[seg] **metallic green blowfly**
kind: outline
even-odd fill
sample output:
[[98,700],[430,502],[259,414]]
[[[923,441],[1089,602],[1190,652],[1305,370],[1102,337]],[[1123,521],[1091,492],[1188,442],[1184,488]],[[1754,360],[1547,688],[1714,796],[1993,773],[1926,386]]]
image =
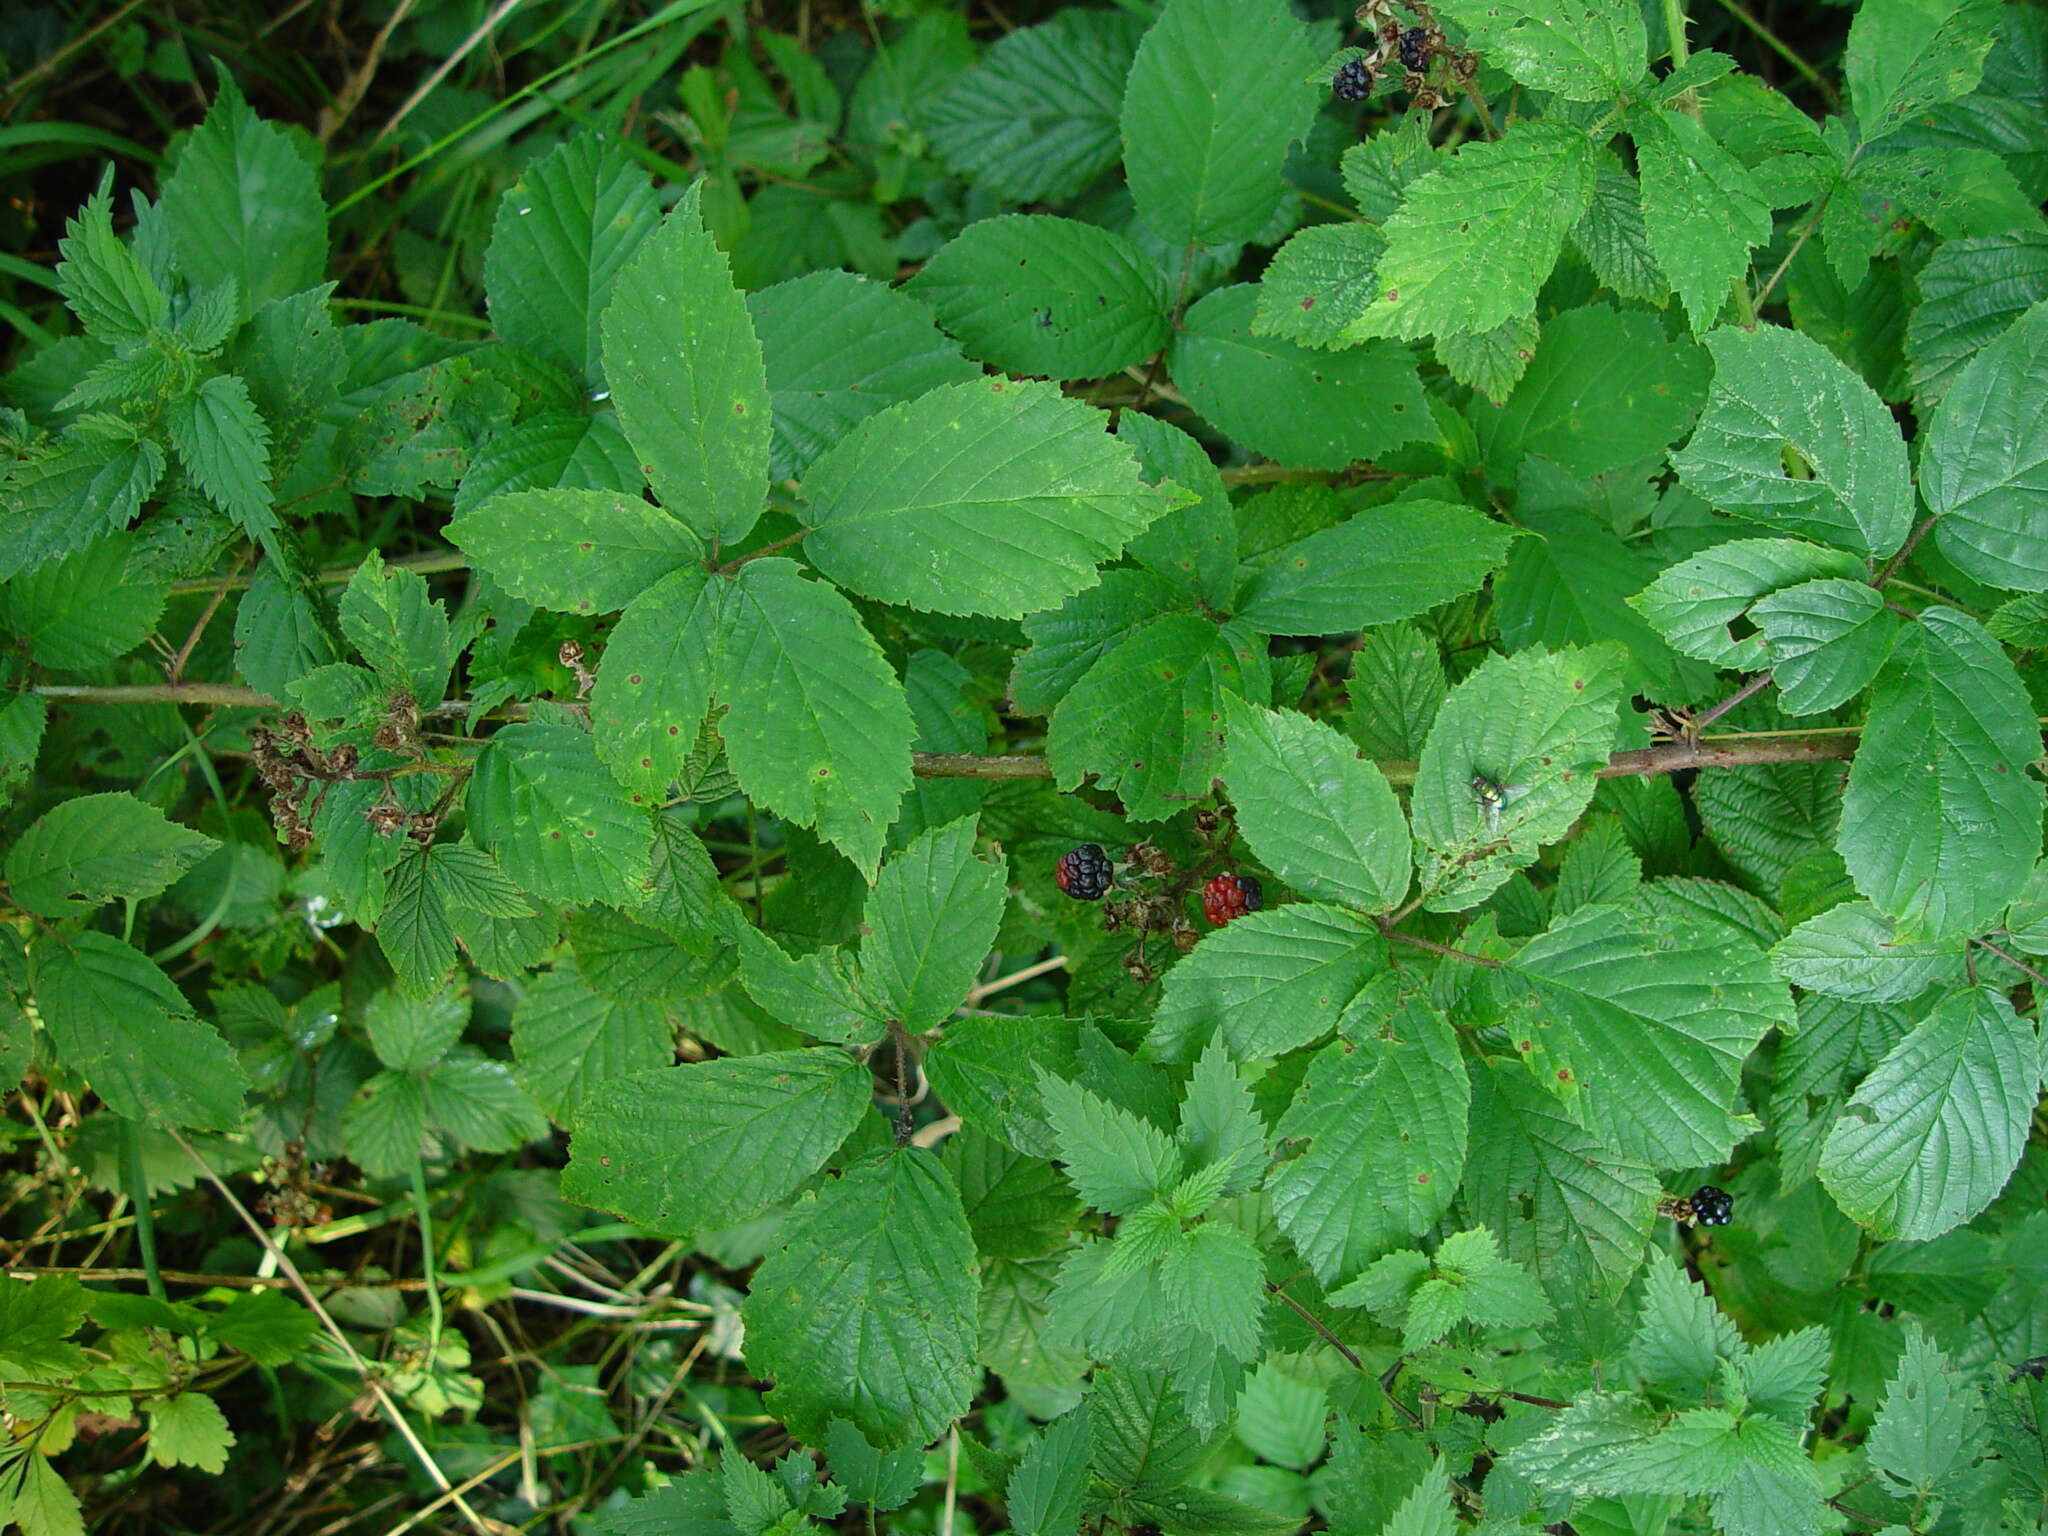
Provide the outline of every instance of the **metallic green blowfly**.
[[1502,808],[1521,795],[1521,786],[1504,786],[1496,780],[1482,773],[1476,773],[1471,781],[1471,788],[1480,807],[1486,828],[1489,833],[1497,831]]

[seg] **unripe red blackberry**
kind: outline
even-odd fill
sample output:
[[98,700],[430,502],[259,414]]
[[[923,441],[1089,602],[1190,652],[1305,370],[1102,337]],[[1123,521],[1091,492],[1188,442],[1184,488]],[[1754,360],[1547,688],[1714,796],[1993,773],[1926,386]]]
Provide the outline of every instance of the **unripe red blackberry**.
[[1254,876],[1226,873],[1214,877],[1204,888],[1202,894],[1204,914],[1211,926],[1221,926],[1237,918],[1261,909],[1263,905],[1263,887]]

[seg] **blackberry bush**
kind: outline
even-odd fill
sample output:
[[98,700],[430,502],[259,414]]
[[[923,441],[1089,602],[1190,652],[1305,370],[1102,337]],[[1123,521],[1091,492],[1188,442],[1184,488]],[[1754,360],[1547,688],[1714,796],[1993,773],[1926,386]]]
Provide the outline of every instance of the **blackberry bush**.
[[2048,11],[1986,0],[1865,0],[1770,9],[1611,0],[1300,0],[585,7],[310,7],[14,6],[0,70],[0,653],[1,1517],[33,1536],[105,1531],[980,1532],[1167,1536],[1574,1531],[1622,1536],[2040,1536],[2048,1402],[2041,1385],[2048,518]]

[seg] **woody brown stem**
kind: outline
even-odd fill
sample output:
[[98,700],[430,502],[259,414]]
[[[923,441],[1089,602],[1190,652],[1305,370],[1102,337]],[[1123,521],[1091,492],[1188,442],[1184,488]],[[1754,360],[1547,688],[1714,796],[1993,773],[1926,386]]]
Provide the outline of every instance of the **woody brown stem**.
[[[1694,743],[1681,741],[1615,753],[1596,773],[1598,777],[1656,776],[1688,769],[1717,769],[1785,763],[1845,761],[1854,756],[1859,738],[1856,731],[1817,733],[1793,732],[1710,738]],[[276,708],[277,701],[254,689],[237,685],[198,683],[131,685],[38,685],[32,691],[49,700],[93,704],[187,704],[219,707]],[[1016,780],[1051,778],[1053,769],[1046,757],[1020,754],[944,754],[913,752],[912,770],[917,777]],[[1388,762],[1378,765],[1389,781],[1397,785],[1413,784],[1417,770],[1413,763]],[[450,701],[431,713],[462,714],[468,707],[463,701]]]

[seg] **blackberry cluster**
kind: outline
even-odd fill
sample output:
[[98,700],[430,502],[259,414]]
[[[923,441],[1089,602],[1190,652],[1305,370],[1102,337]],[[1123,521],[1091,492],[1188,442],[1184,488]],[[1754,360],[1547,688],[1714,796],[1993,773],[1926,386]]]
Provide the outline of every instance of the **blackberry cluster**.
[[1399,60],[1405,70],[1419,74],[1427,67],[1430,50],[1430,34],[1427,28],[1419,26],[1406,29],[1400,34],[1397,47]]
[[1222,926],[1237,918],[1261,909],[1263,905],[1263,887],[1254,876],[1226,873],[1217,876],[1207,883],[1202,892],[1204,915],[1212,926]]
[[1728,1225],[1732,1218],[1732,1198],[1726,1191],[1714,1186],[1701,1186],[1689,1197],[1694,1219],[1701,1226],[1714,1227]]
[[1363,58],[1354,58],[1339,67],[1332,77],[1331,88],[1336,97],[1345,101],[1358,101],[1369,97],[1373,89],[1374,79],[1372,70]]
[[1064,893],[1076,899],[1087,901],[1101,900],[1112,884],[1112,864],[1100,845],[1090,843],[1081,845],[1059,857],[1055,871],[1057,884]]

